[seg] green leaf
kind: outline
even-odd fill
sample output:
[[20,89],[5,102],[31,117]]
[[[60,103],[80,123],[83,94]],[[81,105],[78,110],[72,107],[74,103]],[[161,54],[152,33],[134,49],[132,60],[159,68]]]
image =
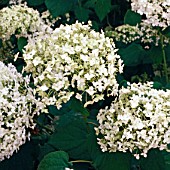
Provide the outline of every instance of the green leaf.
[[24,37],[20,37],[17,42],[18,49],[21,53],[22,51],[25,45],[26,47],[27,43],[27,39]]
[[161,89],[162,88],[162,84],[159,82],[155,81],[153,85],[153,88],[156,89]]
[[100,21],[104,21],[103,20],[107,15],[110,11],[112,9],[111,0],[97,0],[95,6],[95,8],[94,8],[97,15],[100,20]]
[[0,5],[8,5],[6,4],[10,1],[8,0],[0,0]]
[[32,142],[27,142],[27,143],[21,146],[18,152],[13,154],[9,159],[5,159],[4,161],[0,162],[0,170],[33,170],[34,168],[34,161],[37,155],[36,154],[36,148],[39,147]]
[[170,168],[170,153],[165,151],[162,152],[162,153],[164,157],[165,163],[165,170],[169,170]]
[[45,0],[27,0],[28,5],[31,6],[38,6],[43,4]]
[[170,62],[170,44],[169,44],[165,46],[165,54],[168,62]]
[[61,128],[65,128],[65,126],[66,126],[73,122],[74,121],[81,119],[82,119],[82,115],[79,113],[77,113],[72,110],[71,110],[66,113],[60,116],[59,115],[59,119],[55,121],[56,126],[55,127],[56,129]]
[[97,0],[89,0],[85,2],[84,7],[89,8],[94,8]]
[[102,152],[98,144],[97,143],[97,136],[95,134],[94,127],[92,126],[90,126],[90,132],[87,137],[88,154],[90,155],[91,160],[95,160],[98,156],[102,154]]
[[98,156],[94,161],[94,162],[93,166],[98,170],[130,170],[131,164],[131,155],[128,153],[119,152],[111,153],[105,152],[107,153],[103,153]]
[[166,35],[165,36],[170,38],[170,26],[169,26],[167,27],[166,28],[166,29],[162,31],[162,34]]
[[89,116],[89,112],[88,111],[79,100],[75,98],[71,98],[70,102],[67,104],[69,104],[69,108],[72,110],[77,113],[80,113],[85,117]]
[[90,12],[92,12],[88,9],[84,8],[80,6],[77,6],[74,11],[76,18],[80,21],[84,21],[84,22],[88,21]]
[[144,49],[139,45],[134,43],[130,44],[128,47],[124,48],[121,48],[118,52],[121,57],[123,60],[125,65],[128,66],[135,66],[140,64],[144,62],[142,61],[145,60],[146,53]]
[[47,143],[46,143],[42,146],[40,146],[40,151],[38,157],[39,160],[42,160],[44,156],[51,152],[53,152],[57,150],[51,146]]
[[158,64],[162,63],[163,58],[162,51],[161,47],[159,46],[153,46],[149,49],[151,50],[148,50],[148,54],[150,58],[151,58],[153,62]]
[[69,157],[67,153],[63,151],[55,151],[57,152],[52,152],[46,155],[40,163],[38,167],[38,170],[63,170],[67,167],[71,167],[72,165],[73,164],[69,163]]
[[140,165],[142,170],[165,170],[165,164],[164,157],[161,152],[162,151],[156,150],[158,149],[154,149],[150,151],[149,152],[147,158],[141,158],[140,161],[141,162]]
[[54,17],[61,16],[59,15],[64,15],[66,13],[71,11],[74,7],[76,3],[75,2],[77,1],[73,0],[45,0],[45,2],[46,6],[52,15]]
[[48,143],[49,144],[55,148],[57,149],[67,151],[71,158],[76,159],[88,159],[89,157],[89,155],[87,155],[87,128],[86,123],[82,120],[77,120],[70,123],[70,124],[63,128],[58,129],[58,132],[54,133],[49,140]]
[[133,11],[132,11],[129,9],[126,13],[124,19],[124,24],[128,24],[132,26],[136,26],[137,24],[141,22],[141,18],[140,14],[136,13]]
[[92,126],[89,131],[91,132],[88,135],[87,146],[88,144],[88,152],[92,160],[94,168],[98,170],[130,170],[131,156],[129,153],[118,152],[114,153],[102,152],[98,144],[97,143],[97,137],[95,134],[94,127]]

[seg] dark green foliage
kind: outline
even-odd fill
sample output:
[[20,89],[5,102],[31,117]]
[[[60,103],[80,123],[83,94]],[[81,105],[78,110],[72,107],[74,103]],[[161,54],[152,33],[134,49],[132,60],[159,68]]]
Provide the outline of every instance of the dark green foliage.
[[80,21],[82,21],[87,22],[89,18],[89,16],[91,12],[91,10],[84,8],[80,6],[76,6],[74,11],[76,18]]
[[94,8],[97,15],[100,20],[101,21],[105,18],[110,11],[112,6],[111,5],[111,0],[97,0]]
[[164,157],[161,152],[162,151],[160,151],[156,149],[154,150],[149,151],[147,158],[141,158],[140,161],[140,165],[142,170],[165,170],[166,165],[165,164]]
[[[148,157],[137,160],[129,153],[118,152],[114,153],[102,152],[97,142],[97,139],[94,128],[98,123],[96,119],[99,109],[104,108],[109,105],[114,98],[106,98],[106,100],[99,102],[85,108],[80,101],[72,97],[70,101],[64,104],[59,111],[54,105],[48,106],[49,114],[42,114],[36,119],[37,123],[36,132],[32,138],[37,143],[28,143],[21,147],[18,153],[14,154],[11,158],[0,163],[0,169],[5,170],[37,170],[37,165],[39,170],[63,170],[66,166],[78,170],[130,170],[134,168],[140,167],[140,170],[170,170],[170,154],[166,152],[162,152],[155,149],[149,152]],[[73,23],[77,20],[83,22],[92,21],[92,28],[98,31],[105,30],[105,28],[112,30],[117,26],[123,24],[127,24],[134,26],[141,22],[141,16],[138,14],[130,10],[130,6],[126,0],[27,0],[28,5],[42,12],[46,10],[50,11],[53,17],[61,16],[61,20],[56,22],[54,28],[58,27],[61,24],[69,24]],[[147,45],[136,41],[128,44],[120,42],[116,42],[116,46],[119,50],[118,52],[125,64],[124,73],[117,76],[117,80],[120,86],[127,87],[127,82],[137,82],[154,81],[154,89],[170,89],[170,83],[165,81],[165,75],[155,76],[153,65],[155,64],[162,71],[163,54],[160,42],[157,47],[153,44],[149,44],[149,49],[144,48]],[[21,57],[25,45],[27,44],[27,39],[23,37],[17,39],[14,35],[11,39],[12,44],[15,44],[14,53],[20,52]],[[22,58],[13,63],[16,65],[18,71],[21,72],[25,64]],[[165,51],[167,62],[170,66],[170,45],[165,44]],[[165,36],[170,37],[170,26],[161,32]],[[0,0],[0,8],[7,6],[9,0]],[[70,21],[67,21],[65,14],[70,13]],[[73,162],[77,160],[82,160],[88,162]],[[2,42],[0,42],[0,49],[2,46]]]
[[44,0],[27,0],[28,5],[31,6],[37,6],[41,5],[46,1]]
[[76,159],[85,159],[85,160],[89,158],[89,155],[87,155],[87,128],[85,123],[81,120],[76,120],[78,121],[71,122],[70,124],[63,128],[58,129],[58,131],[51,136],[49,141],[47,143],[59,150],[62,150],[67,151],[71,158]]
[[138,65],[147,61],[146,55],[147,55],[145,51],[142,47],[142,46],[138,44],[133,43],[131,44],[127,47],[125,48],[121,48],[118,52],[119,54],[123,60],[125,65],[128,66],[134,66]]
[[134,12],[129,9],[126,13],[124,19],[124,24],[128,24],[132,26],[136,26],[137,24],[141,22],[141,16],[137,13]]
[[54,1],[50,0],[45,0],[45,3],[48,9],[51,13],[53,16],[53,17],[57,17],[61,15],[65,15],[63,14],[70,12],[74,7],[76,1],[72,0],[52,0]]
[[17,154],[16,152],[10,159],[7,159],[1,162],[0,165],[0,170],[15,170],[13,169],[18,170],[33,170],[35,168],[34,165],[34,160],[35,160],[37,156],[37,152],[36,148],[38,147],[35,143],[31,142],[27,142],[25,145],[21,146],[21,147]]
[[46,155],[41,162],[38,167],[38,170],[62,170],[66,168],[64,167],[71,167],[72,164],[67,161],[69,161],[69,157],[67,153],[62,151],[55,151],[57,152],[52,152]]
[[18,49],[21,53],[22,51],[25,45],[26,47],[27,43],[27,39],[23,37],[20,37],[17,41],[17,43]]

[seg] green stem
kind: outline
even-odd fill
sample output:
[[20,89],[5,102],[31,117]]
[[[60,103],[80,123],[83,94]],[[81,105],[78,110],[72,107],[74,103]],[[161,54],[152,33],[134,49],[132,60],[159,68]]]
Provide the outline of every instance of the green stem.
[[168,75],[167,62],[165,52],[163,41],[163,36],[161,36],[161,44],[163,59],[163,67],[165,75],[166,81],[167,84],[169,80],[168,79]]
[[99,125],[93,122],[88,122],[86,123],[91,124],[95,126],[97,126]]
[[89,164],[93,163],[91,161],[83,160],[77,160],[73,161],[70,162],[74,163],[91,163]]

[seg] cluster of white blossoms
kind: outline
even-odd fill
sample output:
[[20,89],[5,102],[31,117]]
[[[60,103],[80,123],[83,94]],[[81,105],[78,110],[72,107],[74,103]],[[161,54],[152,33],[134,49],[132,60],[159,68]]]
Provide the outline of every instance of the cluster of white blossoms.
[[131,4],[132,10],[142,15],[144,14],[146,17],[147,18],[143,21],[146,22],[147,24],[151,24],[153,26],[158,26],[164,28],[165,28],[170,25],[170,0],[131,0]]
[[116,75],[123,72],[123,62],[117,54],[117,50],[113,41],[109,38],[104,36],[104,32],[96,32],[90,28],[90,22],[87,26],[77,22],[75,24],[69,25],[62,25],[54,30],[51,34],[40,34],[28,40],[28,44],[25,48],[24,52],[23,57],[26,63],[25,71],[31,72],[34,79],[34,82],[40,95],[43,97],[47,104],[51,104],[56,103],[57,108],[60,108],[62,103],[68,101],[74,94],[76,98],[82,101],[82,97],[85,92],[86,96],[85,106],[91,104],[100,100],[104,99],[104,93],[108,96],[116,95],[118,90],[118,84],[116,80]]
[[116,27],[114,31],[106,31],[106,35],[113,38],[114,40],[118,42],[122,42],[126,44],[133,42],[136,40],[140,39],[143,34],[143,33],[139,28],[138,26],[131,26],[127,24],[123,25]]
[[29,82],[29,77],[27,77],[23,78],[21,74],[17,72],[16,68],[11,64],[7,66],[0,62],[0,118],[0,161],[4,160],[5,158],[9,158],[14,152],[18,150],[20,146],[26,142],[27,138],[29,139],[30,135],[29,129],[33,129],[35,127],[35,123],[33,122],[33,118],[35,115],[39,115],[40,111],[45,109],[45,105],[38,99],[36,99],[33,90],[28,86]]
[[153,44],[156,46],[158,46],[161,42],[161,36],[163,36],[163,41],[164,45],[168,44],[170,41],[170,40],[168,37],[161,35],[160,34],[157,28],[156,30],[152,25],[148,25],[147,23],[143,22],[141,22],[141,23],[135,26],[127,25],[129,24],[119,26],[115,28],[115,30],[106,32],[106,36],[110,37],[114,39],[114,41],[118,42],[122,42],[126,44],[132,43],[137,40],[142,43],[145,44]]
[[38,11],[33,9],[33,8],[28,7],[24,4],[21,4],[17,5],[13,5],[9,7],[6,7],[0,10],[0,38],[4,40],[6,40],[10,39],[11,35],[15,34],[17,36],[22,37],[20,36],[27,37],[29,36],[27,35],[34,33],[38,31],[38,32],[50,29],[44,22],[40,15]]
[[112,152],[120,151],[124,152],[131,151],[138,160],[140,156],[148,157],[147,156],[148,151],[153,148],[159,148],[160,150],[167,149],[167,146],[170,142],[170,129],[169,125],[170,121],[170,90],[162,91],[164,90],[157,90],[152,88],[152,81],[144,84],[139,83],[135,84],[136,83],[130,85],[126,88],[121,88],[119,92],[119,96],[116,100],[112,102],[111,106],[100,110],[97,116],[97,119],[99,123],[99,127],[95,128],[96,134],[102,136],[98,140],[98,144],[99,144],[103,152],[107,151]]

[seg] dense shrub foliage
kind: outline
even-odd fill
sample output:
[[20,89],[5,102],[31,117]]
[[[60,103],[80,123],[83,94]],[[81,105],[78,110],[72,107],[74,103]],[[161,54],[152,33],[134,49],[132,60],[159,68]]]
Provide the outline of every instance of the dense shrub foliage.
[[135,170],[139,169],[146,170],[169,170],[170,164],[169,146],[170,142],[170,80],[170,57],[170,0],[164,0],[72,0],[0,0],[0,7],[0,116],[0,169],[7,170],[11,169],[22,170],[70,170]]

